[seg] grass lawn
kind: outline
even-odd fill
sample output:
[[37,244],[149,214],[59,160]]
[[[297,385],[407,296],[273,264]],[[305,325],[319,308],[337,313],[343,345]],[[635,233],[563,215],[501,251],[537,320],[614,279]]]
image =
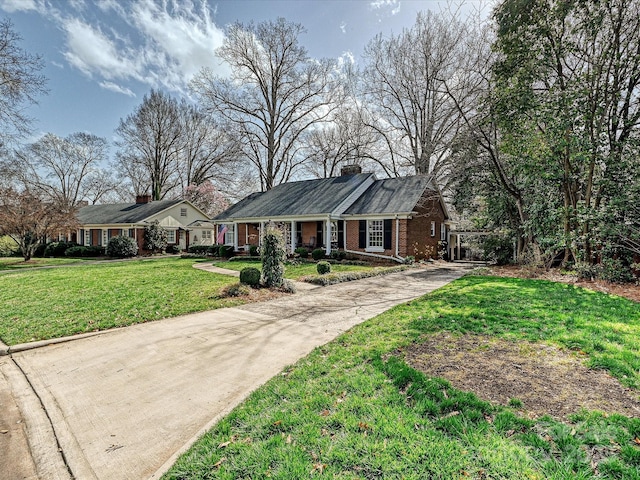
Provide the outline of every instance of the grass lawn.
[[94,260],[96,259],[78,258],[33,258],[26,262],[22,257],[0,257],[0,271],[7,270],[15,270],[49,266],[54,266],[74,264],[83,263]]
[[164,479],[310,478],[319,477],[342,479],[402,478],[409,479],[640,479],[640,418],[583,411],[562,421],[546,416],[532,420],[517,415],[517,408],[490,404],[477,398],[473,393],[456,390],[444,379],[429,377],[407,366],[403,359],[402,349],[436,332],[473,333],[519,342],[547,341],[582,353],[592,367],[608,370],[637,393],[640,386],[640,305],[631,301],[562,284],[533,280],[467,276],[429,295],[393,309],[358,326],[324,347],[317,348],[308,356],[268,382],[220,422],[179,459]]
[[[317,274],[316,263],[305,263],[307,262],[294,265],[290,264],[285,264],[285,277],[294,280],[304,276]],[[239,271],[247,267],[253,267],[261,270],[261,262],[257,261],[233,261],[229,262],[214,262],[214,265],[223,268]],[[354,265],[332,264],[331,267],[332,272],[339,273],[344,272],[370,270],[374,267],[363,265]]]
[[171,258],[167,259],[133,261],[18,272],[7,275],[0,275],[0,339],[9,345],[134,324],[183,314],[239,304],[238,299],[221,299],[216,295],[223,286],[236,282],[235,278],[197,270],[192,267],[194,261],[190,259]]

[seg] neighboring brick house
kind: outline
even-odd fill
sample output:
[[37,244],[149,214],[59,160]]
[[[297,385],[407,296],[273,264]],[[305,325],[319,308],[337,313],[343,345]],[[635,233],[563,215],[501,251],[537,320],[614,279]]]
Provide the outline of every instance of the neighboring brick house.
[[213,219],[218,228],[218,242],[234,246],[237,251],[260,243],[260,232],[269,221],[280,224],[285,232],[288,252],[293,252],[297,247],[324,248],[328,256],[334,248],[352,253],[403,261],[406,256],[421,258],[438,258],[438,241],[446,241],[448,236],[446,224],[449,217],[441,195],[429,176],[412,176],[377,180],[374,174],[365,174],[348,167],[340,177],[285,183],[265,192],[253,193]]
[[80,208],[77,215],[79,227],[75,235],[75,241],[81,245],[106,246],[110,238],[114,236],[127,236],[136,239],[141,253],[145,253],[144,244],[144,227],[156,221],[168,232],[168,244],[175,245],[181,250],[185,250],[191,245],[211,245],[215,242],[214,227],[207,215],[186,200],[171,200],[151,201],[149,195],[141,195],[136,197],[136,203],[93,205]]

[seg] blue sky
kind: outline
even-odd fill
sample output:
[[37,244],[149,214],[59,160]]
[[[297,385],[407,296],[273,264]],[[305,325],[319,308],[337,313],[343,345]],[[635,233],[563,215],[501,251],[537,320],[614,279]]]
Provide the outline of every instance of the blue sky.
[[[213,53],[224,39],[224,26],[233,22],[256,22],[281,17],[303,24],[308,32],[299,39],[313,57],[340,58],[360,63],[364,45],[377,34],[397,33],[413,24],[417,11],[446,8],[447,3],[440,0],[288,0],[284,1],[246,0],[0,0],[0,17],[10,17],[16,31],[23,37],[22,47],[31,53],[41,55],[45,63],[44,74],[48,79],[49,94],[40,98],[39,104],[28,110],[35,120],[33,140],[48,131],[62,137],[79,131],[97,134],[112,142],[119,120],[131,113],[151,88],[161,89],[179,97],[187,94],[187,83],[204,65],[224,75],[226,70]],[[460,7],[465,12],[481,8],[487,16],[491,0],[465,0]]]

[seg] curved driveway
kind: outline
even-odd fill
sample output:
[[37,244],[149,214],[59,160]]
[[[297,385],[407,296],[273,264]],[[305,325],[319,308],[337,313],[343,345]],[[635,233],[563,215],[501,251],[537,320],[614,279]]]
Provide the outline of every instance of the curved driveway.
[[193,314],[124,328],[66,342],[14,353],[0,362],[0,373],[4,374],[25,420],[29,445],[38,479],[134,479],[157,478],[169,468],[180,454],[251,392],[285,367],[350,328],[394,306],[429,292],[463,275],[467,267],[457,264],[434,264],[425,268],[310,290],[271,301]]

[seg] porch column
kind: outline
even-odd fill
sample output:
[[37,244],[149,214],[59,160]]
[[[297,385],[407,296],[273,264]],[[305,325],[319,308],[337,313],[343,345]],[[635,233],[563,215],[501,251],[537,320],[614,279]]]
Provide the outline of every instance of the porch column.
[[396,222],[395,249],[395,256],[399,258],[399,230],[400,224],[399,219],[400,218],[396,217]]
[[456,241],[457,245],[457,249],[456,258],[457,260],[461,260],[460,239],[460,234],[458,234],[456,235],[457,239]]
[[325,252],[328,257],[331,253],[331,221],[330,216],[326,221],[326,226],[325,230],[326,234],[325,243]]
[[234,237],[233,242],[234,242],[233,247],[234,245],[234,251],[237,251],[238,249],[238,228],[239,224],[235,224],[235,223],[231,225],[233,225],[234,233],[233,232]]
[[265,228],[265,222],[260,222],[259,242],[259,246],[262,246],[263,241],[263,237]]
[[290,232],[291,230],[291,254],[295,253],[297,237],[296,239],[296,221],[291,221]]

